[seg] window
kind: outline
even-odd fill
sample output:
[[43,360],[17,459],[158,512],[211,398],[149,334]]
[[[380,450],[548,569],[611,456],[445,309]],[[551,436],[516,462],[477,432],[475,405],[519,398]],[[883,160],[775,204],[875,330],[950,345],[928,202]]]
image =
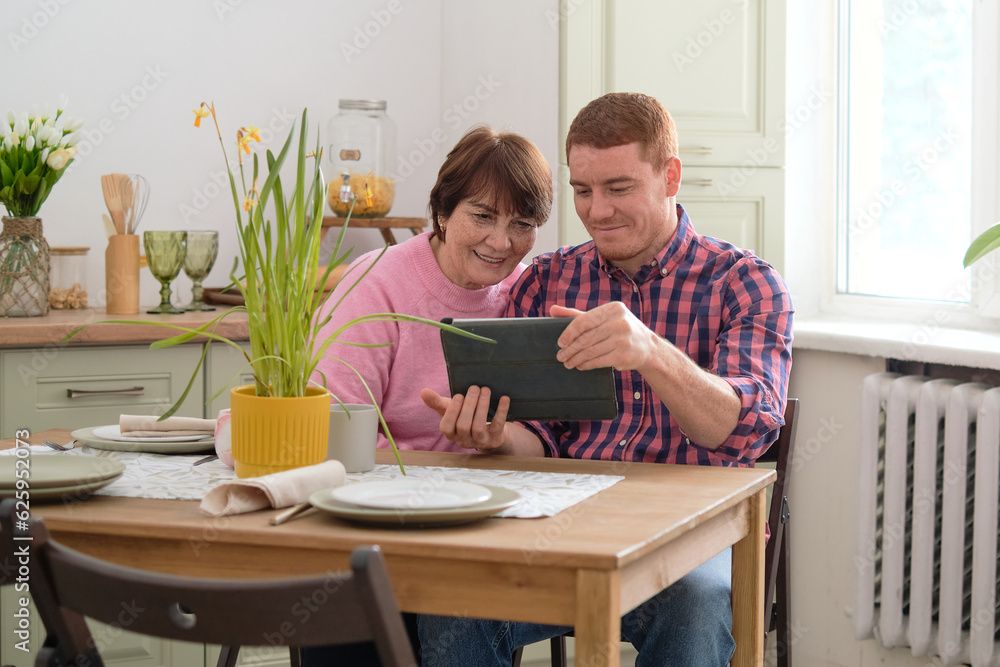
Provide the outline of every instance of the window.
[[962,267],[962,259],[971,238],[996,221],[996,99],[997,65],[995,45],[997,27],[995,3],[976,0],[842,0],[839,23],[841,95],[837,289],[844,294],[971,304],[977,298],[971,272]]

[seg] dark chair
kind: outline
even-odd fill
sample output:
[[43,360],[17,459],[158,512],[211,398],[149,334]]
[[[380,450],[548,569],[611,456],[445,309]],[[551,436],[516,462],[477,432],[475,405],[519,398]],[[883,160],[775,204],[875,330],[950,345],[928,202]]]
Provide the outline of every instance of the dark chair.
[[[764,618],[769,632],[776,631],[778,667],[791,667],[790,598],[790,544],[788,535],[790,515],[787,493],[787,485],[793,453],[796,429],[797,398],[788,398],[784,414],[785,425],[780,429],[778,438],[756,461],[766,463],[774,463],[777,477],[773,486],[768,518],[771,534],[765,549],[765,599]],[[550,639],[551,667],[567,667],[566,637],[572,633]],[[520,667],[522,651],[519,647],[513,656],[512,667]]]
[[[134,632],[168,639],[231,646],[286,646],[296,653],[297,647],[374,641],[382,665],[394,667],[414,667],[416,663],[378,546],[359,547],[351,555],[351,572],[290,579],[248,580],[183,577],[139,570],[99,560],[71,549],[53,540],[42,522],[36,518],[31,523],[33,569],[31,590],[38,606],[58,611],[50,631],[57,639],[57,648],[43,648],[36,661],[36,667],[53,667],[70,663],[102,667],[99,650],[81,618],[86,617]],[[315,601],[306,608],[302,600]]]

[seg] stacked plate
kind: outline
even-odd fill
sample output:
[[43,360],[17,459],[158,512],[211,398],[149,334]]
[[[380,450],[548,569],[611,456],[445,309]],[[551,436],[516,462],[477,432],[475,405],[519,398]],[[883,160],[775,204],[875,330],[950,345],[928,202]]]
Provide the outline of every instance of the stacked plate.
[[200,452],[214,449],[214,434],[180,436],[168,434],[160,436],[137,436],[123,435],[118,425],[111,425],[79,429],[72,432],[72,437],[78,441],[96,449],[167,454],[183,454]]
[[[125,466],[122,462],[110,459],[83,455],[46,454],[27,458],[16,456],[0,456],[0,497],[18,497],[33,501],[81,500],[90,496],[92,492],[110,484],[124,474]],[[28,488],[18,488],[18,480],[26,481]]]
[[517,503],[521,496],[516,492],[505,488],[454,481],[426,479],[401,479],[385,481],[359,482],[316,492],[310,498],[310,504],[339,518],[363,523],[402,526],[443,526],[460,524],[487,518]]

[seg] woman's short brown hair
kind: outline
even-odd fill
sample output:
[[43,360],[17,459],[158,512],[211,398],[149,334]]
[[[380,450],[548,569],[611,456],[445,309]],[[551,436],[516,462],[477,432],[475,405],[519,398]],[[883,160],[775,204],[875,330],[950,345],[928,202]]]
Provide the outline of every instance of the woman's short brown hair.
[[498,211],[504,211],[536,221],[542,225],[550,215],[553,197],[553,185],[550,167],[538,148],[519,133],[499,132],[483,125],[469,129],[449,153],[439,171],[437,181],[430,192],[429,208],[436,236],[443,239],[440,221],[449,218],[461,201],[471,196],[481,196]]
[[601,149],[638,142],[641,157],[657,171],[661,170],[668,160],[676,156],[678,151],[676,127],[669,113],[657,99],[643,94],[626,92],[616,92],[607,94],[590,102],[579,112],[569,128],[566,140],[566,154],[568,159],[572,145],[586,145]]

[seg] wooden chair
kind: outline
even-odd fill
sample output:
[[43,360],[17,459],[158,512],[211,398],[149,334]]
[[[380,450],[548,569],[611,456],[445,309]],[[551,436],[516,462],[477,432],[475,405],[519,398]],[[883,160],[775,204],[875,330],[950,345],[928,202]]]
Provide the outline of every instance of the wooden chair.
[[[790,598],[790,544],[788,535],[790,516],[787,494],[787,485],[793,453],[796,430],[797,398],[788,398],[784,414],[785,425],[780,429],[778,438],[756,461],[767,463],[774,463],[777,477],[773,486],[768,518],[771,534],[765,549],[765,599],[764,618],[770,632],[776,630],[778,667],[791,667]],[[550,639],[551,667],[567,667],[566,638],[570,633]],[[520,667],[523,649],[518,648],[513,657],[512,667]]]
[[[352,553],[350,572],[291,579],[247,580],[183,577],[139,570],[99,560],[54,542],[41,520],[32,519],[30,528],[33,564],[32,593],[39,608],[59,611],[50,629],[58,645],[40,650],[35,667],[54,667],[69,664],[103,667],[97,645],[81,619],[86,617],[133,632],[174,640],[232,646],[286,646],[296,653],[297,647],[374,641],[381,663],[389,667],[415,667],[416,663],[378,546],[361,546]],[[317,601],[306,609],[302,604],[303,599]]]

